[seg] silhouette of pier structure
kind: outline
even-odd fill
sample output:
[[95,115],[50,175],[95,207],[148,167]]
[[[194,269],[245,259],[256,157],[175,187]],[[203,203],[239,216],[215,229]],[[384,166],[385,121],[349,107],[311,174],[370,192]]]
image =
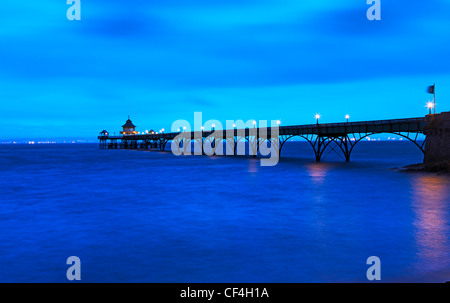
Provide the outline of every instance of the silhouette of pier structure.
[[[424,134],[424,129],[431,115],[424,117],[354,122],[316,124],[269,127],[250,127],[241,129],[209,130],[193,131],[189,132],[183,131],[166,133],[162,132],[156,133],[152,131],[144,134],[136,132],[130,118],[126,123],[121,136],[111,136],[106,130],[101,132],[98,138],[100,142],[100,149],[135,149],[165,151],[168,143],[171,142],[171,151],[175,147],[178,151],[187,153],[189,146],[200,146],[201,150],[198,154],[203,155],[207,154],[242,155],[238,147],[241,141],[248,142],[248,152],[243,152],[256,158],[263,143],[272,148],[280,158],[285,142],[296,137],[305,139],[311,146],[317,162],[321,161],[326,150],[334,150],[342,153],[344,159],[348,162],[355,145],[363,139],[374,134],[392,134],[400,136],[410,141],[415,145],[425,154],[425,148],[426,142],[420,134]],[[204,151],[205,142],[211,147],[211,151]],[[220,146],[224,147],[225,142],[225,152],[217,152]]]

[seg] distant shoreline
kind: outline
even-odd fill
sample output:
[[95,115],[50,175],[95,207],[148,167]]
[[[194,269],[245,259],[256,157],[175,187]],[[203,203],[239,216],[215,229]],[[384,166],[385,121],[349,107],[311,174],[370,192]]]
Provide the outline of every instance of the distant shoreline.
[[[29,145],[38,144],[42,145],[49,144],[47,145],[56,144],[98,144],[97,140],[90,141],[88,140],[63,140],[59,139],[57,140],[16,140],[0,141],[0,145]],[[364,140],[361,142],[372,142],[370,143],[377,142],[408,142],[408,140],[396,139],[383,139],[379,138],[379,139]],[[286,142],[306,142],[308,141],[302,140],[290,140]]]
[[41,145],[45,145],[64,144],[98,144],[98,142],[92,141],[65,141],[59,142],[61,141],[46,141],[32,140],[30,141],[8,141],[0,142],[0,144],[5,145],[37,145],[37,144]]

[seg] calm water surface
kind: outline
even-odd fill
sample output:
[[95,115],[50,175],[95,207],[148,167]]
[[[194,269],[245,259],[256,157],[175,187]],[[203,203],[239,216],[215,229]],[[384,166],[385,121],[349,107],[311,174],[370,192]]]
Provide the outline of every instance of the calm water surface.
[[169,153],[120,150],[99,151],[97,145],[0,145],[0,282],[66,282],[67,257],[77,255],[82,262],[82,282],[366,282],[366,258],[377,255],[382,261],[382,281],[431,282],[450,281],[450,178],[433,174],[401,173],[391,168],[421,162],[423,155],[411,142],[362,142],[355,148],[351,163],[346,163],[333,152],[321,163],[315,163],[308,143],[290,142],[283,148],[283,159],[276,167],[261,167],[258,160],[242,157],[228,157],[174,156]]

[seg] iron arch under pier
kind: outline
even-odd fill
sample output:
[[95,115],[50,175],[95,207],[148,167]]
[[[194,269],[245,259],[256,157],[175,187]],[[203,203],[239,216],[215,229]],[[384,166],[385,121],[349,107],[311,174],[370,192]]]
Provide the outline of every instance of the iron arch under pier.
[[319,162],[323,159],[325,150],[332,145],[330,144],[335,142],[335,146],[330,152],[334,150],[338,147],[344,155],[344,159],[348,162],[350,161],[351,154],[357,143],[372,135],[381,134],[391,134],[399,136],[413,142],[425,155],[425,148],[426,138],[423,140],[419,140],[419,135],[423,132],[409,132],[405,134],[398,132],[371,132],[369,133],[355,133],[339,135],[320,135],[316,134],[306,135],[284,135],[280,136],[279,145],[279,155],[281,158],[281,153],[284,145],[287,141],[295,137],[299,137],[304,139],[309,143],[313,150],[317,162]]

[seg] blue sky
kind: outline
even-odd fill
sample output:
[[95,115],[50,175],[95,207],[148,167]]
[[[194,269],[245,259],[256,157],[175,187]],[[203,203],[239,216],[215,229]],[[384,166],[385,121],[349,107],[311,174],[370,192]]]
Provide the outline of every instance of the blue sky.
[[14,1],[2,0],[0,23],[0,139],[74,137],[94,139],[102,129],[117,133],[129,114],[139,130],[169,128],[176,119],[193,120],[194,112],[203,112],[203,120],[214,119],[221,120],[254,119],[281,120],[284,125],[314,123],[314,115],[320,112],[323,122],[339,122],[349,113],[352,121],[422,116],[428,112],[424,104],[433,97],[426,93],[427,86],[436,83],[437,111],[450,111],[450,2],[437,0],[423,1],[381,1],[381,21],[368,21],[366,17],[368,6],[365,0],[332,1],[264,0],[177,0],[153,1],[81,0],[81,21],[67,21],[66,12],[69,7],[64,0]]

